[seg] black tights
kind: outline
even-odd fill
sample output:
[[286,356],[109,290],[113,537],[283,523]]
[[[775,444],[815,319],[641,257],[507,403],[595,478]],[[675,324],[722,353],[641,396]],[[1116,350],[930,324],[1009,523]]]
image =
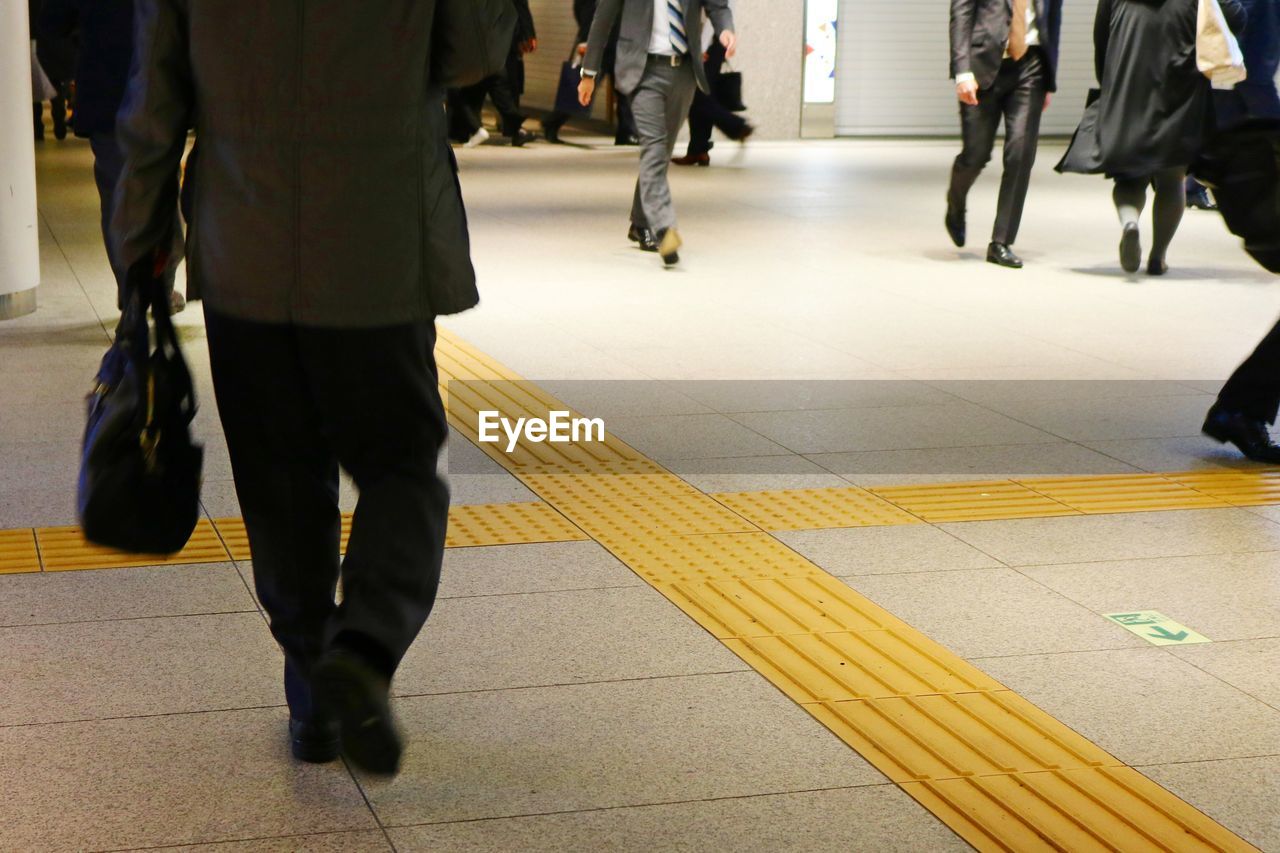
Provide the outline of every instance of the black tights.
[[1154,187],[1153,218],[1154,233],[1150,257],[1152,262],[1164,263],[1166,253],[1181,220],[1186,206],[1185,183],[1186,167],[1173,167],[1161,170],[1151,175],[1133,179],[1116,179],[1113,194],[1113,200],[1122,225],[1136,224],[1145,205],[1147,186]]

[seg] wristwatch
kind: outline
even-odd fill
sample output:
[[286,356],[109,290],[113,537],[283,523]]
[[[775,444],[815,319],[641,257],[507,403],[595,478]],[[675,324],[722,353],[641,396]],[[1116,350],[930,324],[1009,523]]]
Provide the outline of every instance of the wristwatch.
[[580,77],[583,78],[593,79],[597,77],[598,71],[587,70],[585,67],[580,70]]

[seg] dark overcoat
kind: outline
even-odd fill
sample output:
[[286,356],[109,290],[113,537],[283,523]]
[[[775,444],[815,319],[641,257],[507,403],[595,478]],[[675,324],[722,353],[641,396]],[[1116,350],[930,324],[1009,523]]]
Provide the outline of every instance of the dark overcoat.
[[[1196,32],[1198,0],[1099,0],[1094,28],[1095,70],[1100,86],[1096,99],[1089,105],[1067,152],[1057,167],[1059,171],[1105,174],[1110,177],[1139,178],[1163,169],[1189,165],[1201,151],[1212,125],[1210,82],[1196,67]],[[1229,26],[1237,32],[1243,29],[1245,14],[1238,0],[1219,0]]]

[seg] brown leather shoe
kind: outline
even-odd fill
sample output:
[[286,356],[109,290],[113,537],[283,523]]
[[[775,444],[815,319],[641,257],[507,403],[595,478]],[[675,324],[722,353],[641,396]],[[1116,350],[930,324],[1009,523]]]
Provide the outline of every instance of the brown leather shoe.
[[677,165],[686,166],[693,166],[708,167],[710,164],[709,154],[703,152],[702,154],[681,156],[683,157],[674,157],[671,161]]

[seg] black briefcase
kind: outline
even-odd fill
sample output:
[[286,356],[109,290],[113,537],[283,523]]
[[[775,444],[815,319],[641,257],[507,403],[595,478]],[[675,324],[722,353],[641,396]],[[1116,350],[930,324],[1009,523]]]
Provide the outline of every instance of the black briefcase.
[[580,65],[569,60],[562,63],[559,85],[557,91],[554,108],[556,112],[566,115],[588,115],[592,109],[590,105],[584,107],[578,100],[578,91],[581,78]]
[[[191,442],[190,425],[196,410],[194,388],[169,315],[169,301],[160,263],[142,262],[131,270],[125,285],[124,312],[114,342],[105,355],[88,401],[88,413],[78,485],[78,514],[82,531],[89,542],[124,551],[148,554],[172,554],[184,548],[197,524],[203,449]],[[147,316],[148,306],[154,318],[154,344]]]
[[742,73],[735,71],[722,71],[715,81],[712,94],[716,101],[726,109],[732,112],[743,112],[748,109],[743,102],[742,87]]

